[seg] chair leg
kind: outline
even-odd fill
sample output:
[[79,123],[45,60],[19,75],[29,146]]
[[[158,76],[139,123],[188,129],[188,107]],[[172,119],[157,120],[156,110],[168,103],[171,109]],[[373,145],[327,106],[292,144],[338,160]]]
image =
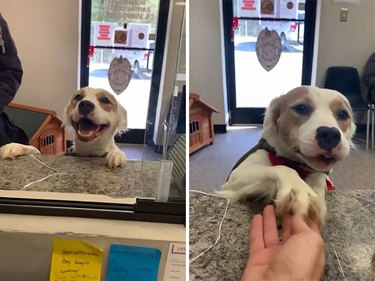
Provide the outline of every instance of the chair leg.
[[366,150],[370,149],[369,148],[369,143],[370,139],[369,141],[370,131],[370,115],[372,115],[371,111],[371,107],[369,105],[369,108],[367,112],[367,116],[366,131]]
[[371,131],[372,129],[371,144],[371,149],[374,150],[374,144],[375,140],[374,139],[375,123],[375,106],[373,103],[371,106],[372,115],[371,113],[372,117],[372,122],[371,127],[372,125]]

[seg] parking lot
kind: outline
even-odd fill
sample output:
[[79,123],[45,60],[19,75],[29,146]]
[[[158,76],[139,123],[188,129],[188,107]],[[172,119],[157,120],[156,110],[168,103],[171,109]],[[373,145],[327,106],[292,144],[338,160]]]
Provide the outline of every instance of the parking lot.
[[273,98],[282,94],[297,86],[301,85],[302,69],[302,62],[303,54],[301,45],[290,45],[287,49],[283,49],[279,62],[271,71],[267,72],[260,64],[255,51],[256,37],[247,36],[242,38],[236,38],[235,51],[236,97],[237,107],[266,107]]

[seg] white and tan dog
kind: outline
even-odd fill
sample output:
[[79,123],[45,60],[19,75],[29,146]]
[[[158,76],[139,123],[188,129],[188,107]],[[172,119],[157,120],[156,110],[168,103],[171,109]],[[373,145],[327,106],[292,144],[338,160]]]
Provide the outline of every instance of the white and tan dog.
[[223,185],[220,193],[234,201],[248,197],[267,197],[271,199],[275,198],[276,212],[280,214],[287,212],[301,214],[316,221],[321,224],[325,223],[326,214],[325,191],[330,184],[328,174],[336,162],[345,158],[353,145],[351,140],[355,130],[350,104],[346,98],[337,91],[306,86],[296,88],[272,101],[266,112],[261,140],[257,147],[242,158],[232,171],[227,182]]
[[126,159],[125,154],[115,145],[114,136],[119,133],[125,132],[127,128],[127,111],[121,106],[113,95],[104,89],[97,89],[86,87],[81,89],[72,96],[65,109],[64,126],[70,126],[74,129],[75,137],[74,146],[69,149],[69,153],[78,156],[106,156],[106,165],[111,168],[124,166]]

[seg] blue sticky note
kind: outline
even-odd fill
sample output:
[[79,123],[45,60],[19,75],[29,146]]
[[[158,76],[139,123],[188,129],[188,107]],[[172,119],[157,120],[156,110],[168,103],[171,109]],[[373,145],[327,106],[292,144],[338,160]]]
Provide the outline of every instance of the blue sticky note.
[[122,245],[111,245],[109,255],[109,259],[107,273],[107,281],[157,281],[158,271],[161,253],[159,249],[145,247]]

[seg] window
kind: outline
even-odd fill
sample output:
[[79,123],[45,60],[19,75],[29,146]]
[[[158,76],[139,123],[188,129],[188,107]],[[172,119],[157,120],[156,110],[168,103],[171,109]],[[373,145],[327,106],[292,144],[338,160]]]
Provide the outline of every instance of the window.
[[[26,126],[25,131],[38,120],[38,125],[33,127],[38,134],[41,155],[27,156],[10,161],[0,162],[0,168],[3,174],[0,181],[0,211],[5,212],[13,212],[29,214],[44,214],[145,220],[184,223],[185,202],[184,193],[171,194],[170,183],[172,175],[170,159],[161,159],[161,153],[156,149],[160,143],[146,145],[119,144],[120,149],[126,152],[128,159],[124,168],[109,169],[105,164],[105,157],[49,156],[56,153],[56,145],[61,148],[59,135],[50,131],[40,133],[39,127],[46,121],[43,114],[33,109],[46,109],[57,122],[54,126],[60,128],[64,113],[64,108],[77,89],[80,73],[83,78],[85,74],[94,74],[97,69],[87,69],[87,53],[90,46],[89,35],[96,28],[103,30],[99,22],[101,15],[96,15],[97,22],[93,24],[85,19],[93,12],[103,11],[106,6],[108,14],[114,13],[117,18],[124,16],[119,12],[127,5],[132,5],[140,14],[145,13],[150,16],[150,26],[147,44],[141,55],[137,52],[132,65],[133,71],[132,83],[138,83],[140,89],[149,88],[145,91],[137,93],[141,96],[149,95],[150,101],[146,100],[144,104],[153,106],[137,110],[137,102],[125,102],[124,106],[138,114],[142,111],[142,118],[134,117],[131,122],[146,122],[146,116],[152,120],[163,119],[165,111],[160,109],[156,112],[158,100],[164,98],[158,95],[160,80],[164,79],[161,73],[169,9],[173,7],[167,0],[123,1],[95,1],[83,0],[82,5],[77,1],[52,1],[44,2],[42,7],[25,1],[23,9],[28,12],[22,15],[29,27],[40,32],[39,40],[26,40],[24,27],[16,16],[11,0],[2,3],[8,13],[4,12],[20,55],[24,69],[24,81],[15,101],[32,107],[32,118],[27,118],[30,124]],[[90,59],[97,63],[108,63],[110,55],[117,55],[115,51],[102,52],[100,48],[96,48],[98,52]],[[68,131],[61,146],[69,146],[74,134]],[[115,27],[121,29],[120,23],[127,23],[129,29],[132,23],[142,23],[134,19],[123,19]],[[163,192],[163,202],[157,202],[153,199]],[[129,123],[134,124],[129,132],[140,129],[135,123]],[[142,129],[145,136],[150,131],[144,125]],[[81,70],[76,69],[80,53]],[[181,179],[181,168],[174,174]],[[181,28],[175,41],[180,41]],[[155,158],[150,160],[144,155],[148,154]],[[96,79],[95,75],[89,75],[86,77]],[[179,153],[173,155],[180,161]],[[179,8],[174,9],[172,16],[176,10],[180,14]],[[77,17],[82,13],[82,21]],[[80,84],[84,87],[84,77]],[[168,193],[163,189],[166,184]],[[120,50],[128,53],[132,50]],[[141,199],[146,196],[152,199]],[[121,5],[116,9],[113,5]],[[99,8],[101,4],[108,5]],[[60,27],[56,33],[56,26]],[[82,48],[79,53],[80,44]]]

